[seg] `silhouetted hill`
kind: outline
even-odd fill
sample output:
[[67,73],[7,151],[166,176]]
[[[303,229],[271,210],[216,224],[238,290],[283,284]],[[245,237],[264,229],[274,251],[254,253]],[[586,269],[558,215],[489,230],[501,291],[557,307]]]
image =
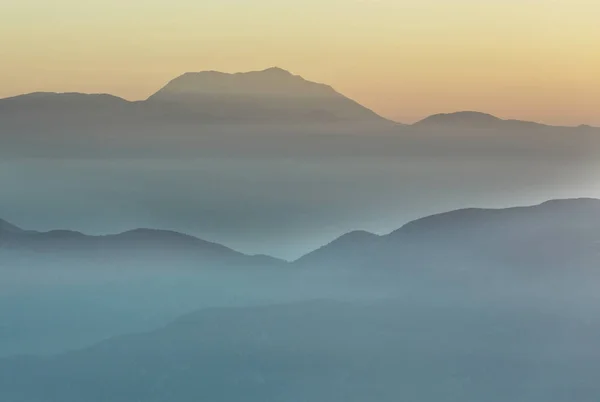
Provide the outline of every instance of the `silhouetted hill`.
[[538,129],[552,127],[546,125],[532,122],[516,120],[504,120],[489,114],[471,111],[460,112],[444,114],[436,114],[428,117],[412,125],[417,128],[436,129],[444,128],[448,129],[505,129],[509,130],[530,129]]
[[74,111],[78,111],[88,108],[97,108],[112,107],[115,105],[124,105],[132,103],[121,98],[107,94],[60,93],[48,92],[37,92],[6,98],[0,99],[0,111],[8,111],[15,112],[25,108],[25,110],[40,110],[48,112],[59,111],[69,108]]
[[265,256],[251,256],[240,253],[225,246],[173,231],[149,229],[137,229],[113,235],[93,236],[74,231],[64,230],[54,230],[46,232],[25,231],[5,221],[0,221],[0,251],[5,250],[47,253],[64,257],[90,257],[117,258],[122,256],[155,257],[165,261],[172,257],[174,263],[182,258],[189,258],[189,262],[213,261],[219,263],[225,263],[232,262],[253,265],[284,265],[284,261]]
[[253,95],[264,95],[319,98],[335,98],[340,95],[329,86],[308,81],[299,76],[293,75],[289,72],[279,68],[275,67],[260,71],[230,74],[214,71],[187,73],[170,81],[166,86],[151,96],[148,100],[171,100],[180,96],[188,96],[208,94]]
[[[394,266],[437,265],[443,269],[460,263],[489,266],[497,264],[509,267],[544,268],[550,270],[567,266],[587,266],[596,262],[600,251],[600,200],[592,199],[551,200],[536,206],[499,209],[464,209],[434,215],[413,221],[384,237],[363,231],[351,232],[300,258],[293,264],[304,267],[333,267],[337,268],[368,267],[374,269]],[[84,253],[114,255],[122,253],[162,253],[165,257],[190,254],[197,257],[225,258],[277,264],[284,262],[267,256],[248,256],[223,246],[173,231],[138,229],[115,235],[89,236],[78,232],[61,230],[46,232],[25,231],[5,221],[0,221],[0,248],[41,252],[59,252],[67,255]]]
[[328,263],[333,264],[339,267],[343,267],[347,263],[351,264],[358,258],[362,259],[366,257],[365,252],[378,242],[380,236],[366,231],[355,231],[346,234],[336,239],[330,243],[322,247],[303,256],[294,263],[308,267],[314,264],[321,265]]
[[338,93],[329,86],[308,81],[281,69],[272,68],[264,71],[232,74],[213,72],[187,73],[173,80],[147,100],[132,102],[111,95],[71,93],[32,93],[0,100],[0,145],[6,147],[18,145],[14,149],[34,154],[55,147],[66,150],[68,154],[77,153],[80,147],[124,149],[149,142],[153,149],[166,136],[176,138],[181,132],[187,137],[191,129],[198,138],[198,133],[194,127],[205,124],[230,124],[249,123],[265,125],[277,125],[290,123],[309,124],[356,122],[394,125],[370,110]]
[[87,119],[92,119],[102,117],[111,117],[116,118],[123,114],[132,113],[134,103],[115,96],[104,94],[58,93],[39,92],[8,98],[0,99],[0,117],[14,121],[30,120],[30,123],[35,123],[35,119],[57,123],[72,123]]
[[243,73],[229,74],[212,71],[195,73],[187,73],[173,80],[146,101],[156,109],[160,109],[174,117],[187,118],[193,117],[228,122],[301,122],[305,123],[347,121],[385,121],[379,115],[338,93],[329,86],[308,81],[279,68],[271,68],[266,70]]
[[536,206],[501,209],[464,209],[431,216],[413,221],[386,236],[365,238],[351,243],[350,247],[340,247],[344,242],[345,236],[297,261],[301,266],[309,260],[311,266],[382,268],[418,270],[422,267],[451,271],[457,268],[462,269],[469,267],[476,271],[488,271],[490,267],[499,270],[548,273],[558,270],[567,273],[571,270],[592,269],[597,266],[600,256],[600,200],[592,199],[552,200]]

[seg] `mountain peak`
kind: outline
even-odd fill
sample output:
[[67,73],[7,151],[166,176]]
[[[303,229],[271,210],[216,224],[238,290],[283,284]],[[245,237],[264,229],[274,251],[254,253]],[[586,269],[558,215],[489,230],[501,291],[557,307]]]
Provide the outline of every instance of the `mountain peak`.
[[504,120],[490,114],[473,111],[460,111],[462,112],[436,114],[428,117],[414,124],[417,126],[434,126],[443,125],[476,126],[496,124]]
[[275,66],[274,66],[261,71],[258,71],[258,73],[270,74],[277,75],[282,75],[293,76],[293,74],[286,70],[282,68]]
[[155,94],[148,98],[148,103],[160,105],[164,109],[165,105],[175,106],[179,113],[186,113],[190,116],[229,122],[288,122],[293,121],[305,123],[343,121],[387,121],[375,113],[337,92],[329,85],[309,81],[300,76],[278,67],[272,67],[265,70],[234,73],[226,73],[214,71],[188,72],[172,80]]
[[551,127],[541,123],[511,119],[502,119],[487,113],[472,111],[459,111],[461,112],[434,114],[412,125],[420,128],[450,128],[473,129],[541,129]]
[[148,99],[151,100],[171,100],[176,97],[187,96],[239,96],[296,96],[313,97],[334,96],[338,94],[329,86],[308,81],[279,67],[272,67],[265,70],[233,73],[233,74],[214,71],[188,72],[172,80],[164,87]]

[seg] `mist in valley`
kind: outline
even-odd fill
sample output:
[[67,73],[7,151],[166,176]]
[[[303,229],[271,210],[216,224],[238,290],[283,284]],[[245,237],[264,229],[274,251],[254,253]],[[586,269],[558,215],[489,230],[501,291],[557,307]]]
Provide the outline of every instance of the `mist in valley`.
[[324,85],[312,83],[278,68],[242,74],[194,73],[177,77],[145,101],[131,102],[107,95],[33,94],[0,100],[0,400],[13,402],[178,401],[507,401],[540,402],[597,401],[600,391],[593,375],[600,369],[597,342],[600,331],[598,295],[600,246],[599,162],[600,130],[592,127],[557,127],[498,118],[477,112],[434,115],[410,126],[389,121]]

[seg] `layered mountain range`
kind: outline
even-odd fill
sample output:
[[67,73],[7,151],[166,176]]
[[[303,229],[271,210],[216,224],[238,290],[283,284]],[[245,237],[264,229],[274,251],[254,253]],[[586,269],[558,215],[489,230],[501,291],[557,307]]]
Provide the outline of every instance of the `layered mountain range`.
[[592,268],[600,255],[600,200],[592,199],[552,200],[536,206],[504,209],[464,209],[431,216],[410,222],[392,233],[382,236],[363,231],[351,232],[291,263],[264,256],[248,256],[221,245],[176,232],[164,230],[138,229],[114,235],[90,236],[78,232],[63,230],[44,232],[28,231],[0,219],[0,251],[47,253],[60,255],[99,256],[109,257],[161,255],[165,258],[185,257],[198,262],[199,266],[210,263],[235,261],[252,265],[265,265],[328,269],[413,269],[437,266],[440,272],[459,265],[463,268],[467,265],[476,269],[478,265],[520,269],[535,269],[539,272],[557,269],[567,270],[583,267]]
[[[166,400],[191,401],[200,399],[265,401],[292,400],[367,400],[396,401],[398,396],[469,401],[504,401],[526,393],[531,401],[569,401],[575,388],[584,401],[599,393],[593,374],[599,369],[596,347],[599,332],[596,283],[600,278],[600,199],[551,200],[537,206],[501,209],[465,209],[424,217],[383,236],[363,231],[351,232],[293,262],[248,256],[216,244],[171,231],[141,229],[110,236],[91,236],[69,231],[35,232],[0,220],[0,313],[3,317],[0,334],[0,399],[21,402]],[[47,357],[15,356],[26,352],[52,353]]]
[[[6,123],[22,123],[42,120],[47,124],[105,123],[155,119],[197,123],[305,123],[359,122],[387,124],[391,122],[365,107],[341,94],[328,85],[312,82],[280,68],[274,67],[265,70],[231,74],[214,71],[186,73],[172,80],[146,100],[131,102],[115,96],[103,94],[61,93],[34,93],[0,99],[1,131],[15,129]],[[458,128],[525,129],[550,127],[542,124],[515,120],[503,120],[488,114],[477,112],[459,112],[433,115],[413,124],[419,128]],[[586,125],[579,128],[591,128]]]

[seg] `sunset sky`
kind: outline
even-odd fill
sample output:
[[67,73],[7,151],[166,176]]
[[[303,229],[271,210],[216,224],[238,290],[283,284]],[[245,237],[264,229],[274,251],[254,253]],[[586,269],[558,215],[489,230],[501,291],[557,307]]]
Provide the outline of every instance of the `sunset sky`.
[[278,66],[311,80],[330,84],[343,93],[387,117],[409,123],[433,113],[472,110],[488,112],[502,117],[532,120],[555,124],[600,124],[600,0],[86,0],[1,0],[0,22],[0,97],[38,91],[111,93],[132,100],[145,98],[172,78],[186,71],[218,70],[228,72],[255,70]]

